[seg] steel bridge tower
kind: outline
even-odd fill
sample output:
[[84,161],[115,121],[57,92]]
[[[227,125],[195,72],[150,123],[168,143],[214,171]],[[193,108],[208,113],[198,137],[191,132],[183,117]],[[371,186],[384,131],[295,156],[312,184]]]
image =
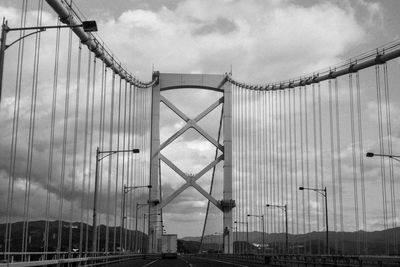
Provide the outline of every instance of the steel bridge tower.
[[[156,72],[153,74],[158,76],[158,83],[153,87],[152,98],[151,153],[150,176],[150,183],[152,186],[149,193],[149,214],[148,218],[149,240],[149,253],[156,253],[160,251],[160,242],[162,231],[160,228],[160,211],[182,192],[187,188],[191,186],[194,188],[206,198],[214,205],[223,212],[223,226],[224,253],[233,253],[232,216],[232,210],[235,206],[235,202],[232,198],[232,101],[231,84],[226,80],[227,75],[195,74],[180,74],[160,73]],[[223,153],[198,173],[194,175],[187,175],[161,153],[164,148],[165,148],[190,128],[194,129]],[[222,93],[223,95],[195,118],[190,118],[164,97],[160,93],[164,91],[178,89],[197,89],[195,88],[216,91]],[[223,161],[223,195],[221,200],[217,200],[196,183],[197,180],[220,162]],[[179,188],[160,202],[159,198],[160,194],[159,179],[159,160],[161,160],[185,180],[186,183]],[[186,122],[186,125],[166,140],[164,143],[160,144],[160,104],[162,101],[165,105]],[[223,145],[213,138],[198,125],[198,122],[223,102]]]

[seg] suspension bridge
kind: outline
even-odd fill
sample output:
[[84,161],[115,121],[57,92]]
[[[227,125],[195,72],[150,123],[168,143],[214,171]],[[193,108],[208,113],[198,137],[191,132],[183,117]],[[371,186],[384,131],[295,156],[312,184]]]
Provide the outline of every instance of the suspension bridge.
[[[398,224],[398,153],[398,98],[400,42],[392,42],[326,69],[297,78],[273,83],[255,84],[238,81],[233,73],[215,74],[192,74],[153,72],[151,81],[141,81],[125,68],[101,39],[95,22],[86,20],[77,7],[63,0],[39,0],[34,3],[36,25],[30,25],[27,16],[31,3],[23,0],[20,25],[10,25],[3,19],[0,52],[1,183],[6,193],[1,198],[1,266],[93,265],[138,266],[188,265],[243,266],[398,266],[400,239]],[[178,242],[178,260],[160,260],[162,235],[169,233],[177,205],[187,191],[205,201],[203,229],[192,229],[200,233],[194,251],[185,247],[185,240]],[[189,132],[207,148],[196,166],[181,163],[191,156],[184,151],[170,152]],[[194,94],[205,91],[211,97],[188,97],[184,100],[192,105],[202,102],[203,109],[194,114],[186,111],[170,94],[177,91],[181,94]],[[56,25],[43,25],[43,11],[47,7],[59,18]],[[172,122],[165,122],[167,111],[178,122],[165,134],[161,126]],[[172,172],[177,184],[167,181]]]

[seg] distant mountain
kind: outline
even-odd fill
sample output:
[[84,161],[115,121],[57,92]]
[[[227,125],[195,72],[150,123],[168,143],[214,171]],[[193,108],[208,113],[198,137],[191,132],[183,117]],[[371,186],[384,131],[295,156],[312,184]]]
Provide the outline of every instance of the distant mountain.
[[[63,221],[48,221],[48,252],[56,251],[58,240],[59,225],[61,226],[60,230],[61,234],[61,251],[68,251],[69,246],[70,234],[71,234],[71,239],[72,249],[79,252],[80,247],[83,252],[91,250],[92,239],[93,231],[92,226],[85,223],[75,222],[72,223]],[[45,244],[45,235],[46,221],[40,220],[42,221],[32,221],[28,222],[27,251],[43,251]],[[11,237],[11,243],[10,250],[13,252],[21,251],[23,242],[22,237],[24,226],[24,222],[16,222],[11,224],[11,228],[12,232]],[[115,235],[115,246],[116,250],[120,250],[120,241],[121,227],[108,227],[108,244],[109,250],[114,250],[114,233]],[[105,225],[98,226],[99,251],[104,251],[106,246],[106,232],[107,230]],[[136,231],[136,238],[141,247],[143,246],[146,251],[147,248],[147,235],[142,233],[141,231]],[[133,249],[135,236],[135,230],[126,230],[127,236],[127,249]],[[0,224],[0,250],[4,250],[4,239],[6,228],[6,224]],[[70,232],[70,225],[71,227],[71,233]]]
[[[369,232],[362,231],[354,232],[329,232],[329,245],[331,253],[342,254],[359,254],[359,253],[376,255],[393,254],[399,255],[395,250],[395,247],[400,247],[400,227],[385,230]],[[326,232],[310,232],[312,233],[294,235],[290,233],[288,237],[291,251],[302,253],[304,250],[308,252],[319,253],[325,251],[325,240]],[[285,243],[285,233],[278,233],[274,234],[265,234],[265,243],[267,248],[274,251],[284,251]],[[261,232],[248,232],[250,246],[261,246],[263,238]],[[208,235],[204,237],[203,246],[209,244],[217,244],[221,245],[223,242],[222,235]],[[236,232],[232,235],[234,241],[246,243],[246,232]],[[201,237],[183,237],[182,241],[198,242],[200,244]],[[364,239],[366,244],[364,247]]]

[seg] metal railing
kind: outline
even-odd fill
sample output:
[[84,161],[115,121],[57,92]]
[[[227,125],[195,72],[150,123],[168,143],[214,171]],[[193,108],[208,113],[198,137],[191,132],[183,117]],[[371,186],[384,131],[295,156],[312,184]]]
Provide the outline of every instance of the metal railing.
[[213,254],[202,254],[194,255],[192,256],[222,260],[228,262],[245,264],[246,263],[267,264],[275,266],[293,266],[302,267],[315,266],[313,267],[322,266],[331,266],[363,267],[376,266],[383,267],[400,266],[400,256],[387,256],[365,255],[291,255],[287,254],[277,255],[242,255],[220,254]]
[[[138,259],[160,257],[156,254],[132,254],[108,255],[104,255],[104,253],[94,253],[95,255],[89,253],[83,256],[78,253],[58,252],[50,252],[46,253],[38,252],[22,253],[18,252],[12,253],[12,252],[4,256],[9,256],[10,262],[0,262],[0,267],[6,267],[10,266],[14,267],[23,266],[47,266],[51,265],[64,266],[76,266],[80,265],[89,266],[98,266]],[[24,261],[14,261],[14,259],[21,259],[22,255],[26,260]]]

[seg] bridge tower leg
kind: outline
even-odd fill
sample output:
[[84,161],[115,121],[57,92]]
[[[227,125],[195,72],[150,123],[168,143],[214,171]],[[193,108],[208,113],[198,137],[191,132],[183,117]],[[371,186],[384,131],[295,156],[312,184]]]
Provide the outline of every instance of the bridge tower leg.
[[233,221],[232,216],[232,209],[235,205],[235,203],[232,199],[232,96],[231,87],[230,83],[226,83],[223,87],[224,91],[224,100],[223,123],[224,147],[223,183],[223,200],[221,201],[221,205],[223,212],[223,229],[224,253],[233,253],[233,236],[232,225]]
[[[148,219],[149,253],[156,253],[160,252],[160,246],[162,230],[160,227],[160,210],[169,203],[189,186],[193,187],[223,212],[223,229],[224,253],[233,253],[232,209],[235,207],[235,202],[232,198],[232,98],[231,85],[226,79],[224,75],[173,74],[164,74],[154,73],[159,76],[158,84],[153,87],[152,96],[151,146],[150,173],[150,186],[148,205]],[[182,171],[162,154],[161,150],[167,146],[186,131],[188,128],[194,128],[205,138],[223,152],[223,155],[217,158],[198,173],[192,176],[187,174]],[[186,88],[213,88],[220,92],[223,92],[224,96],[215,102],[195,118],[191,119],[159,93],[166,88]],[[222,103],[222,100],[224,104],[223,123],[224,145],[222,146],[207,133],[197,125],[197,122],[203,118]],[[187,182],[160,203],[159,174],[159,161],[160,159],[184,179]],[[195,182],[222,160],[224,161],[223,170],[223,195],[222,200],[217,200]],[[163,143],[164,144],[160,144],[160,101],[173,111],[185,121],[186,125]]]
[[160,249],[160,241],[162,230],[157,228],[161,226],[160,221],[160,213],[158,208],[159,206],[159,163],[160,139],[160,133],[159,129],[160,121],[160,84],[158,83],[152,90],[152,105],[151,128],[151,145],[150,180],[150,185],[153,186],[149,189],[148,212],[148,236],[149,240],[148,245],[148,253],[158,253]]

